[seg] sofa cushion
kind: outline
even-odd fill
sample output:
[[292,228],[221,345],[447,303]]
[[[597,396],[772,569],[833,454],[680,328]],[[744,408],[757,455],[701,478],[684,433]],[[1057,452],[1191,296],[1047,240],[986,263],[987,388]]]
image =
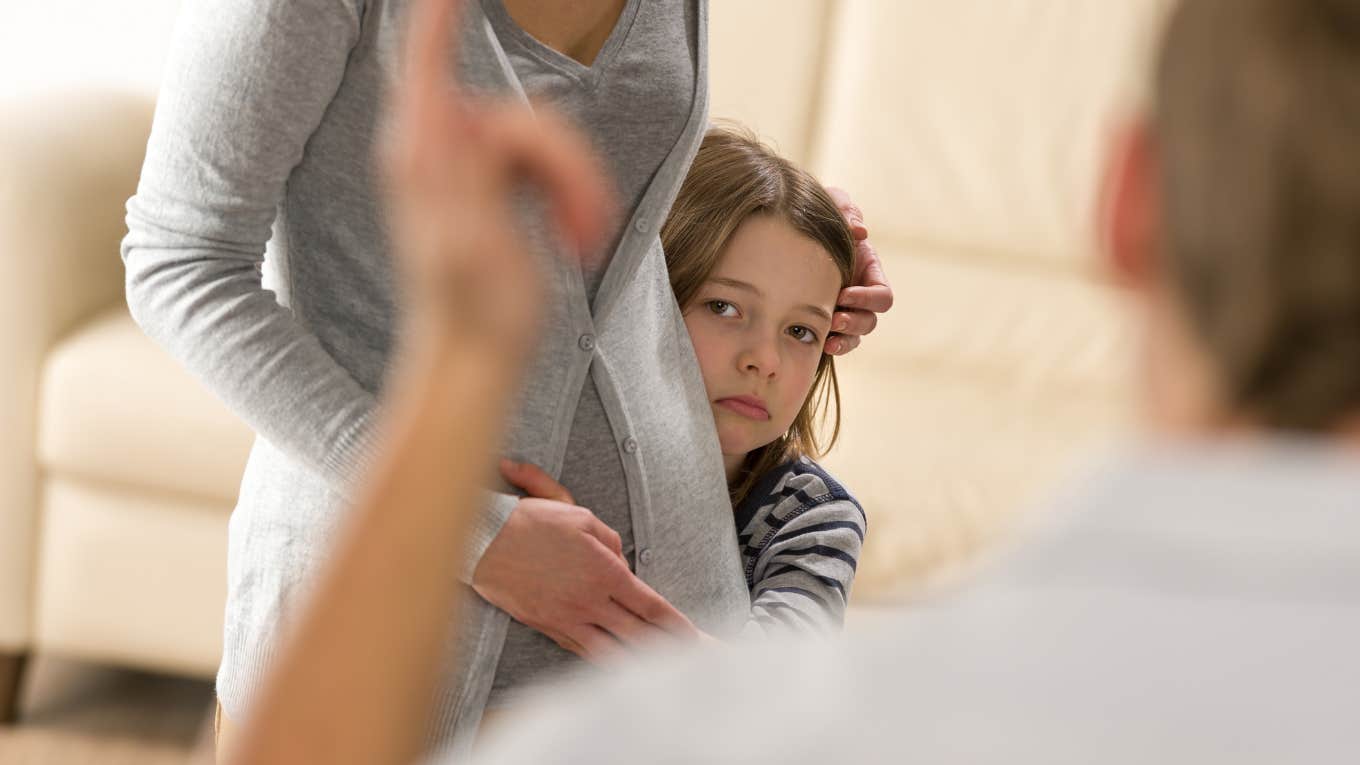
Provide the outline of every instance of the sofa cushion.
[[74,476],[234,502],[252,437],[249,429],[135,326],[125,308],[119,307],[99,316],[57,345],[46,361],[40,387],[39,458],[45,469]]
[[211,678],[220,660],[226,590],[228,501],[187,499],[179,495],[161,495],[53,476],[44,483],[43,520],[34,597],[35,634],[41,649],[68,656]]

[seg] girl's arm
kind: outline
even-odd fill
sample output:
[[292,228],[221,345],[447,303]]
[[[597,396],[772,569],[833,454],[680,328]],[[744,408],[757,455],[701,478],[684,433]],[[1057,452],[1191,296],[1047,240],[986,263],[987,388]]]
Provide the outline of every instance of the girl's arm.
[[748,564],[752,586],[752,610],[746,633],[778,633],[841,628],[868,523],[864,511],[841,485],[814,463],[805,459],[794,464],[789,475],[779,483],[777,492],[754,500],[760,504],[738,533],[744,561]]
[[843,625],[848,599],[865,533],[865,516],[857,504],[847,499],[831,499],[808,509],[778,530],[756,555],[751,617],[745,633],[760,632],[768,634],[836,629]]
[[608,203],[602,176],[582,138],[559,123],[514,107],[468,102],[456,90],[447,74],[460,0],[413,0],[404,74],[390,109],[392,142],[383,157],[390,184],[390,225],[407,307],[402,343],[386,388],[379,449],[337,545],[298,620],[293,625],[257,705],[247,713],[229,762],[265,765],[320,762],[389,765],[411,762],[420,755],[440,661],[451,634],[450,605],[459,602],[458,574],[479,488],[491,479],[505,415],[534,341],[540,277],[514,226],[509,193],[527,182],[545,193],[568,241],[587,249],[598,241]]

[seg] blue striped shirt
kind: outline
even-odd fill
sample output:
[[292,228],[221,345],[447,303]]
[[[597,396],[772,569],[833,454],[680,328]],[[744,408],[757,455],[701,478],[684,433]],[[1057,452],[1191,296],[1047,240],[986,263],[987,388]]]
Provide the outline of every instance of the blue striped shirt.
[[818,631],[841,627],[867,526],[865,511],[838,481],[812,460],[799,458],[775,468],[761,477],[734,511],[739,545],[752,606],[748,631],[775,633],[794,631]]

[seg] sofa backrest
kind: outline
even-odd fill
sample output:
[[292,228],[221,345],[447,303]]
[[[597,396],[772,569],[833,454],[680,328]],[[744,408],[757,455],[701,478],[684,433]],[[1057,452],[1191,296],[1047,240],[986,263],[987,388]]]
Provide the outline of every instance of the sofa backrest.
[[1081,268],[1090,248],[1099,177],[1109,131],[1138,101],[1151,44],[1169,2],[1165,0],[772,0],[712,3],[712,116],[740,119],[775,140],[782,150],[831,183],[848,188],[867,213],[877,242],[899,252],[917,245],[1010,258],[1034,264]]
[[871,517],[855,587],[856,602],[895,598],[938,573],[968,562],[987,542],[1001,536],[1090,455],[1133,423],[1135,330],[1094,258],[1099,181],[1110,131],[1137,106],[1147,80],[1149,52],[1171,0],[717,0],[710,5],[711,116],[745,122],[828,183],[845,187],[862,208],[899,300],[861,350],[838,361],[842,394],[842,440],[824,462],[858,496]]

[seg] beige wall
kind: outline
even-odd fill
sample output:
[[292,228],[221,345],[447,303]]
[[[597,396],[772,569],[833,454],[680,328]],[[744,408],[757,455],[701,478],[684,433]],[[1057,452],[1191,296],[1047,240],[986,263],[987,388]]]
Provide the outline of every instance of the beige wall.
[[756,130],[784,155],[804,165],[808,162],[819,124],[815,118],[823,87],[822,73],[828,52],[827,27],[836,20],[835,3],[827,0],[719,0],[710,4],[710,64],[712,88],[710,108],[711,117],[735,119]]
[[12,0],[4,3],[0,39],[0,100],[71,86],[105,86],[151,94],[155,92],[163,65],[166,45],[181,0]]

